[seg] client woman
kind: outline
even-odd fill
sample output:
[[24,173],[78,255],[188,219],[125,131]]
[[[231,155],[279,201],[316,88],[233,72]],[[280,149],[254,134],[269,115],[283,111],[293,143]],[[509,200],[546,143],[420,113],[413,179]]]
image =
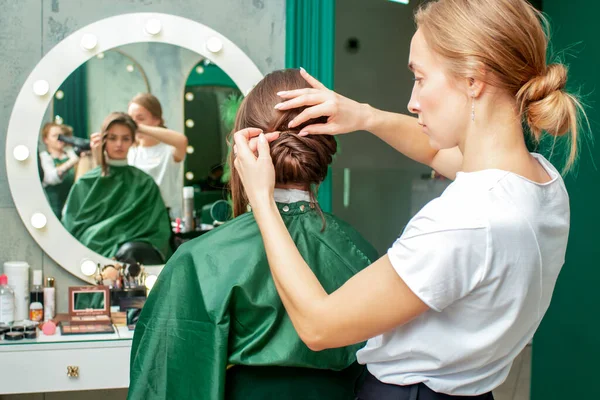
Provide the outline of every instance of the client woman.
[[92,250],[107,257],[113,257],[121,246],[127,243],[144,243],[164,261],[171,254],[170,245],[171,228],[167,212],[158,187],[150,176],[138,169],[127,164],[127,157],[129,149],[133,143],[137,126],[130,116],[124,113],[115,112],[107,116],[102,125],[102,150],[101,165],[83,175],[73,186],[66,201],[62,222],[66,229],[83,244]]
[[[331,400],[354,399],[353,388],[362,367],[355,365],[357,345],[314,353],[300,340],[281,302],[272,279],[259,230],[252,213],[247,211],[248,202],[230,156],[229,163],[232,173],[230,185],[235,218],[222,226],[180,247],[161,273],[147,300],[136,327],[132,350],[129,399],[262,399],[324,399]],[[266,132],[281,131],[280,137],[271,144],[271,151],[276,171],[275,201],[293,240],[321,283],[331,293],[378,257],[375,250],[350,226],[333,216],[322,212],[316,200],[316,188],[324,179],[337,147],[335,138],[327,136],[298,137],[300,127],[291,131],[285,127],[302,110],[278,111],[273,108],[279,101],[277,91],[308,87],[298,70],[281,70],[267,75],[249,94],[240,106],[233,131],[248,127],[262,127]]]

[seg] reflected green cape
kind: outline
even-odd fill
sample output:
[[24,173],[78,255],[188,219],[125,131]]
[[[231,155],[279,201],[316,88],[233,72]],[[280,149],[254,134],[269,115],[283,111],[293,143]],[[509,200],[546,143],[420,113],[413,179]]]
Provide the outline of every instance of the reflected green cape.
[[62,223],[71,234],[90,249],[106,257],[113,257],[121,245],[127,242],[144,242],[152,244],[166,259],[170,254],[169,242],[171,231],[168,215],[158,187],[150,176],[133,166],[111,166],[107,176],[101,176],[101,167],[90,170],[75,183],[67,199],[63,214]]
[[[269,268],[261,235],[252,213],[246,213],[202,236],[181,246],[168,262],[150,293],[136,327],[132,348],[129,400],[153,399],[180,399],[221,400],[229,392],[243,393],[242,388],[225,388],[226,366],[233,363],[232,372],[241,365],[260,366],[281,366],[341,370],[353,364],[361,344],[314,353],[300,340],[278,296]],[[350,226],[333,216],[325,213],[326,229],[321,233],[322,221],[318,213],[305,202],[278,205],[284,222],[300,252],[327,292],[331,293],[377,258],[376,251]],[[273,397],[289,400],[313,398],[332,400],[353,398],[351,393],[354,382],[348,382],[341,395],[339,386],[331,385],[323,378],[320,383],[294,388],[294,396]],[[268,399],[269,385],[252,388],[253,395],[237,398]],[[288,376],[289,384],[282,383],[280,375],[273,384],[289,388],[293,383],[293,376]],[[316,397],[307,396],[308,390],[323,394]]]

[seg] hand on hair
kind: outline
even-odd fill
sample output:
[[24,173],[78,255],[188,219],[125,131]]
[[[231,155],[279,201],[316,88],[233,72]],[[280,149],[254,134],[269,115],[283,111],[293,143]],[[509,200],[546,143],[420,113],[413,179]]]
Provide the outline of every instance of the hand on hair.
[[[245,192],[252,207],[256,208],[262,205],[266,205],[273,199],[273,195],[275,182],[275,172],[270,153],[269,143],[266,137],[260,129],[252,128],[247,128],[234,133],[235,149],[234,147],[235,157],[234,165],[244,186]],[[250,146],[250,142],[255,137],[257,156]]]
[[92,151],[97,148],[101,147],[102,143],[102,135],[100,132],[96,132],[90,135],[90,146],[92,150]]
[[96,166],[101,164],[102,154],[102,132],[94,132],[90,137],[90,144],[92,157],[93,161]]
[[[256,136],[254,137],[250,137],[248,143],[248,145],[251,151],[256,155],[258,155],[258,142],[259,138],[260,137]],[[280,132],[271,132],[269,133],[265,133],[264,136],[268,143],[272,142],[278,138],[279,138],[280,134]],[[237,147],[234,143],[233,150],[235,156],[237,153]],[[251,129],[257,129],[258,133],[262,132],[260,129],[254,128],[248,128]]]
[[317,124],[309,125],[300,132],[301,136],[312,134],[325,134],[336,135],[365,129],[369,114],[369,106],[344,97],[329,89],[301,68],[301,75],[312,87],[281,92],[277,94],[286,101],[274,106],[279,110],[287,110],[302,107],[308,107],[289,123],[289,127],[293,128],[311,119],[327,116],[329,121],[324,124]]

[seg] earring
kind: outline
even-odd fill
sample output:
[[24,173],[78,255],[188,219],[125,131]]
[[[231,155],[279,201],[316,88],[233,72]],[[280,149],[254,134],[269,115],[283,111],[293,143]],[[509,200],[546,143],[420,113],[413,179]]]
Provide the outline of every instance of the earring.
[[474,96],[472,93],[472,102],[471,119],[473,123],[475,120],[475,103]]

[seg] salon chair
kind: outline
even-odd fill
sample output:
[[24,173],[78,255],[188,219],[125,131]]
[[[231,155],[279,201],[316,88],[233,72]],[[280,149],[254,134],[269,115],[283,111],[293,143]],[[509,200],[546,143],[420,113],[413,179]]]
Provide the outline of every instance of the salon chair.
[[151,244],[144,242],[127,242],[120,247],[115,255],[116,260],[120,261],[123,260],[134,261],[140,264],[147,265],[157,265],[164,264],[165,260],[162,254]]

